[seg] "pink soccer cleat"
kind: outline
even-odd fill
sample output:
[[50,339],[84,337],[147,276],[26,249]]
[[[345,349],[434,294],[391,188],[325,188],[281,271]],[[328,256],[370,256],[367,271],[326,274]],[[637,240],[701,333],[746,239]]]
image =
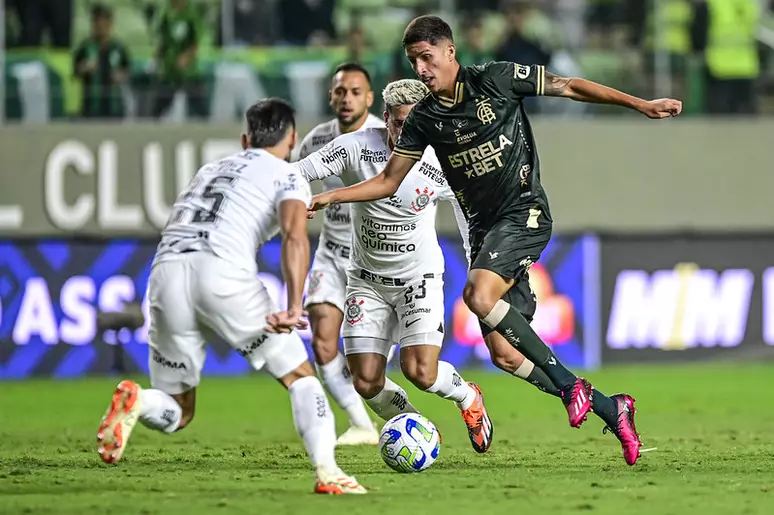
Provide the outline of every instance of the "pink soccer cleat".
[[578,429],[587,418],[587,414],[591,411],[593,391],[592,385],[586,380],[582,378],[576,378],[576,381],[570,389],[562,391],[562,400],[568,412],[570,426]]
[[622,446],[623,457],[628,465],[634,465],[640,456],[640,447],[643,445],[639,435],[636,430],[634,418],[636,410],[634,406],[635,399],[627,394],[615,394],[610,397],[617,403],[618,409],[618,419],[615,427],[606,426],[603,430],[603,434],[609,430],[618,438]]

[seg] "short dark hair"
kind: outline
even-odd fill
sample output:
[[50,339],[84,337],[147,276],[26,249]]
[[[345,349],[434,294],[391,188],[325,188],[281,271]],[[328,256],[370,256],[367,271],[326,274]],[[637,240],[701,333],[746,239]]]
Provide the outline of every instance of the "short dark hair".
[[268,98],[258,102],[247,109],[245,116],[249,140],[251,148],[269,148],[278,145],[291,129],[295,128],[295,112],[290,104],[281,98]]
[[340,72],[359,72],[363,74],[368,82],[369,86],[371,86],[371,77],[369,73],[365,67],[358,63],[350,61],[339,64],[335,69],[333,74],[334,76]]
[[98,3],[91,6],[91,17],[92,21],[100,19],[112,20],[112,9],[104,4]]
[[432,45],[436,45],[440,41],[444,39],[453,42],[453,34],[451,26],[439,17],[430,15],[424,15],[416,18],[409,23],[404,32],[402,43],[404,47],[421,42],[426,42]]

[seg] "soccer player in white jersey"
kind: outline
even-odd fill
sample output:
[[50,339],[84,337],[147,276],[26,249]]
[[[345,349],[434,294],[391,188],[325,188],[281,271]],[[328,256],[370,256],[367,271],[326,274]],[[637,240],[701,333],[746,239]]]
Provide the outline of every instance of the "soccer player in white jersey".
[[[480,388],[474,383],[466,383],[450,363],[438,360],[444,335],[443,275],[444,261],[435,230],[437,200],[449,200],[456,206],[455,212],[466,228],[466,223],[453,194],[446,183],[432,148],[428,147],[398,191],[390,198],[375,202],[358,203],[351,206],[353,238],[345,306],[344,345],[355,388],[377,415],[387,420],[401,412],[415,412],[404,390],[385,376],[387,356],[393,341],[400,343],[401,367],[405,377],[421,390],[455,401],[467,426],[472,445],[477,452],[486,452],[491,444],[493,427],[486,410]],[[321,180],[331,176],[339,176],[344,184],[352,185],[378,175],[384,167],[399,135],[403,121],[413,106],[427,94],[427,88],[417,80],[401,80],[388,84],[383,93],[386,129],[370,129],[339,136],[321,150],[294,164],[308,180]]]
[[[292,329],[301,327],[303,287],[309,264],[309,244],[306,228],[307,208],[312,195],[308,183],[286,161],[297,140],[293,109],[281,99],[267,99],[252,106],[246,113],[247,131],[242,137],[243,152],[203,166],[176,201],[156,252],[149,282],[150,323],[149,342],[150,389],[144,389],[128,379],[119,384],[98,430],[98,451],[103,461],[113,463],[121,458],[133,427],[138,420],[148,428],[169,434],[185,427],[194,417],[196,391],[205,359],[205,334],[216,333],[237,350],[256,369],[266,368],[290,393],[294,423],[317,473],[315,493],[365,493],[365,489],[339,469],[334,456],[336,435],[333,416],[322,386],[315,375],[300,337]],[[259,247],[280,231],[282,235],[282,270],[288,288],[287,311],[279,311],[257,275],[256,254]]]
[[[354,388],[346,360],[339,351],[340,332],[344,317],[344,305],[347,280],[346,271],[349,260],[351,243],[350,214],[349,205],[341,204],[326,210],[322,229],[309,278],[309,282],[305,305],[312,331],[312,348],[319,373],[325,387],[336,402],[349,415],[350,427],[336,440],[339,445],[377,444],[379,436],[361,399]],[[329,94],[331,107],[336,114],[336,118],[317,126],[308,133],[301,143],[297,158],[302,159],[315,152],[340,135],[372,127],[384,127],[383,120],[369,113],[374,100],[370,76],[367,70],[359,64],[348,62],[340,65],[335,69]],[[335,176],[331,176],[322,181],[325,190],[343,187],[341,180]]]

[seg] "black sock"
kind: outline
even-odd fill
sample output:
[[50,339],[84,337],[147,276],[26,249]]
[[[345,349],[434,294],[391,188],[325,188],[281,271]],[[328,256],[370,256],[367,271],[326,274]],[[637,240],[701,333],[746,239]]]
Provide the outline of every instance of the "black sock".
[[618,416],[618,410],[617,403],[611,398],[594,388],[592,398],[592,411],[598,416],[609,426],[614,427],[617,422]]
[[516,348],[545,373],[553,384],[561,390],[569,388],[575,383],[577,377],[562,365],[547,345],[541,340],[521,313],[504,301],[500,300],[487,317],[493,316],[494,312],[507,310],[494,328],[500,334],[515,348]]
[[527,377],[523,379],[533,385],[541,391],[548,394],[561,398],[561,393],[560,391],[540,368],[534,367],[533,369]]

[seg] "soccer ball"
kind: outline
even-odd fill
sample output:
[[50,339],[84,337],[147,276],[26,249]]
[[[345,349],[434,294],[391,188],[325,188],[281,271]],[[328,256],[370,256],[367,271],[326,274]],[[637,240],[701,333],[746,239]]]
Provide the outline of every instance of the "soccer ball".
[[417,413],[408,413],[398,415],[386,422],[380,434],[379,445],[382,458],[389,467],[398,472],[405,473],[420,472],[429,468],[438,458],[441,444],[439,432],[433,423],[423,416]]

